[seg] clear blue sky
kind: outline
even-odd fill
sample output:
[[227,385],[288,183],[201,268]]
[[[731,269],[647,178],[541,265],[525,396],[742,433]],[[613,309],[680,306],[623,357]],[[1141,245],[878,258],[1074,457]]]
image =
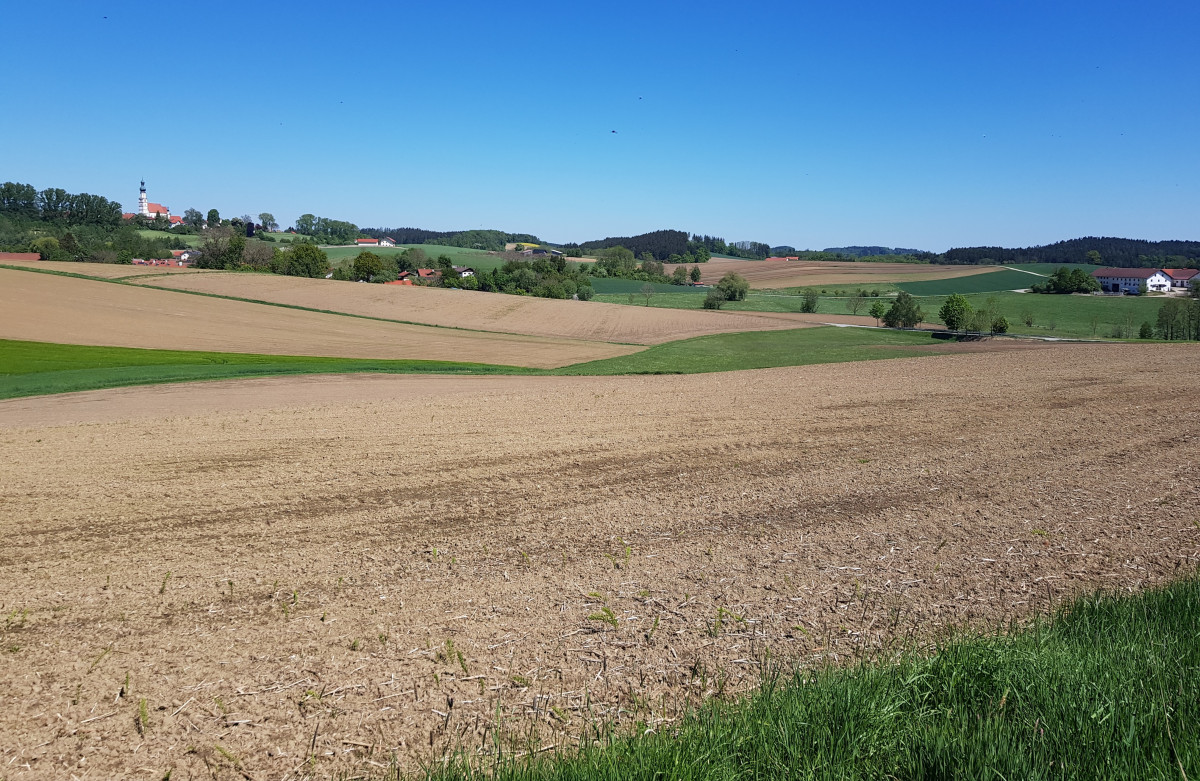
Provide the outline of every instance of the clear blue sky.
[[1200,240],[1200,2],[1028,1],[715,3],[711,2],[495,3],[212,3],[8,2],[3,5],[6,75],[0,87],[0,179],[105,195],[132,209],[143,176],[151,198],[178,212],[216,207],[226,216],[270,211],[285,225],[304,212],[375,226],[526,231],[551,241],[578,241],[666,228],[808,248],[868,243],[936,250],[968,245],[1026,246],[1086,235]]

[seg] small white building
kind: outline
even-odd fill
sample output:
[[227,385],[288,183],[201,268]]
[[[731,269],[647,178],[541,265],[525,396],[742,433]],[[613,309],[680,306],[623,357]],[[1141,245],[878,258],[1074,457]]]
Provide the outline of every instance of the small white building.
[[1170,278],[1172,287],[1178,290],[1185,290],[1189,288],[1190,284],[1194,281],[1200,280],[1200,270],[1194,269],[1163,269],[1163,273]]
[[395,240],[390,237],[384,237],[379,240],[379,247],[395,247]]
[[1144,283],[1149,292],[1169,292],[1172,283],[1171,278],[1160,269],[1132,268],[1103,268],[1092,272],[1092,276],[1100,283],[1102,292],[1113,293],[1138,294]]

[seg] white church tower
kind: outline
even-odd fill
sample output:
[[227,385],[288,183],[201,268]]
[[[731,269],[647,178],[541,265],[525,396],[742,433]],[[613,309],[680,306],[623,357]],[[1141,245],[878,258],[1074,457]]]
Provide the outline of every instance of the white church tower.
[[144,179],[141,182],[137,213],[144,217],[150,217],[145,184]]

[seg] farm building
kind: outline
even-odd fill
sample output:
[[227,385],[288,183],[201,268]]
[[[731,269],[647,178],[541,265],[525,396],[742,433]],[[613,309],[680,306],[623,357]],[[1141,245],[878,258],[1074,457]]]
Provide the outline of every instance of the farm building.
[[1092,276],[1100,283],[1102,292],[1136,294],[1140,291],[1141,285],[1145,284],[1147,289],[1152,292],[1168,292],[1172,286],[1171,278],[1162,271],[1157,269],[1119,268],[1103,268],[1092,272]]
[[372,247],[380,246],[380,240],[373,238],[362,238],[356,239],[355,243],[357,246]]
[[417,278],[422,281],[433,282],[438,282],[441,278],[441,272],[436,269],[421,268],[416,271]]
[[379,247],[392,247],[396,246],[395,240],[390,237],[384,237],[379,240]]
[[1163,273],[1167,275],[1170,279],[1172,288],[1179,289],[1187,289],[1193,281],[1200,281],[1200,270],[1194,269],[1162,269]]
[[473,268],[461,266],[454,266],[454,271],[458,274],[459,278],[471,277],[475,276],[476,272]]

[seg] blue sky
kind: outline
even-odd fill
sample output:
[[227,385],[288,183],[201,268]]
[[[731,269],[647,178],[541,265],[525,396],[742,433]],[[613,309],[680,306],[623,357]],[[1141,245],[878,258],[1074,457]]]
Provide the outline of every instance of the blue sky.
[[1194,46],[1200,8],[1196,2],[929,2],[751,3],[676,2],[540,3],[227,3],[143,5],[70,0],[42,3],[8,1],[4,9],[6,77],[0,85],[0,179],[102,194],[132,208],[143,176],[152,200],[182,210],[218,208],[224,216],[270,211],[285,225],[303,212],[374,226],[525,231],[559,243],[670,228],[806,248],[876,244],[935,250],[971,245],[1027,246],[1087,235],[1200,240],[1200,60]]

